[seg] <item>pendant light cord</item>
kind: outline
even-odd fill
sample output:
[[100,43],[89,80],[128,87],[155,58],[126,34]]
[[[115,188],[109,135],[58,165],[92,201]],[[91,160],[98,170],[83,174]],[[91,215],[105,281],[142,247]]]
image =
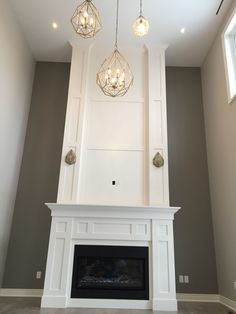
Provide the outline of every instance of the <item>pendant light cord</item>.
[[117,5],[116,20],[116,36],[115,45],[115,49],[119,48],[118,47],[118,35],[119,21],[119,0],[117,0]]
[[142,12],[142,0],[140,0],[140,15],[141,17],[143,13]]

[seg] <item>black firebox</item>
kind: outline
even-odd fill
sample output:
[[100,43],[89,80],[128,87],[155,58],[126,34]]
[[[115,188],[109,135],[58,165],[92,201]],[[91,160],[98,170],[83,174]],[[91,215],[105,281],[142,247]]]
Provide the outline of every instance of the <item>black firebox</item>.
[[149,281],[148,258],[148,247],[108,246],[76,245],[75,247],[74,258],[71,296],[71,298],[120,299],[147,300],[149,299]]

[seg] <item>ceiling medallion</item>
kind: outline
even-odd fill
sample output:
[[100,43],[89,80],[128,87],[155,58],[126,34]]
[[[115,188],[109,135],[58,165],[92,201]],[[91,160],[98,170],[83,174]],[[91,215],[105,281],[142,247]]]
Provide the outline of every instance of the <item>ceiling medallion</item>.
[[140,0],[140,16],[134,21],[133,26],[133,31],[136,36],[143,36],[147,34],[149,30],[149,24],[148,20],[147,20],[143,17],[142,6],[142,0]]
[[116,38],[114,50],[113,54],[109,58],[104,61],[99,70],[97,74],[97,83],[100,88],[105,95],[112,97],[123,96],[126,94],[133,83],[133,75],[129,64],[118,50],[118,31],[119,9],[119,0],[117,0],[117,5],[116,28]]
[[101,28],[102,27],[99,13],[96,7],[93,5],[92,0],[85,0],[84,2],[77,7],[71,19],[71,22],[77,34],[86,39],[94,37],[96,34]]

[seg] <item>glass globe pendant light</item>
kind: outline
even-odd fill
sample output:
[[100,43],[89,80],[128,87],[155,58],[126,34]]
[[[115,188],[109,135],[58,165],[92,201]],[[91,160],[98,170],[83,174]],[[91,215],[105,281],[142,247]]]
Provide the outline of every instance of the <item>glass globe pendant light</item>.
[[93,5],[92,0],[85,0],[84,2],[77,7],[71,19],[71,24],[72,22],[73,27],[77,34],[84,38],[91,38],[95,36],[96,34],[101,28],[102,27],[99,13],[96,7]]
[[105,95],[111,97],[124,96],[132,85],[133,83],[133,75],[129,64],[118,50],[118,30],[119,24],[118,26],[119,14],[119,0],[117,0],[117,5],[116,28],[116,36],[115,45],[113,53],[109,58],[104,61],[99,70],[97,74],[97,83],[100,88]]
[[133,26],[133,31],[136,36],[143,36],[147,34],[149,30],[149,24],[148,20],[147,20],[143,17],[142,6],[142,0],[140,0],[140,16],[134,21]]

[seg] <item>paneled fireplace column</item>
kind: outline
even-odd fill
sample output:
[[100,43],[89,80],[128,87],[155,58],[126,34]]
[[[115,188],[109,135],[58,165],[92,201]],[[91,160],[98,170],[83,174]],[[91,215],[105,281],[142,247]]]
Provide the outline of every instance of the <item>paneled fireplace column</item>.
[[[175,278],[173,224],[174,215],[179,208],[169,206],[168,159],[166,105],[165,66],[165,47],[143,47],[139,49],[124,49],[123,53],[130,62],[135,78],[134,84],[125,97],[115,99],[104,96],[96,85],[96,73],[107,51],[103,48],[92,46],[85,50],[78,47],[73,47],[69,90],[57,203],[48,205],[52,213],[52,222],[42,307],[70,307],[133,308],[174,311],[177,307],[175,287]],[[71,296],[73,265],[75,247],[80,245],[101,246],[112,246],[147,247],[149,254],[149,298],[144,300],[134,299],[129,300],[81,298],[75,298]]]

